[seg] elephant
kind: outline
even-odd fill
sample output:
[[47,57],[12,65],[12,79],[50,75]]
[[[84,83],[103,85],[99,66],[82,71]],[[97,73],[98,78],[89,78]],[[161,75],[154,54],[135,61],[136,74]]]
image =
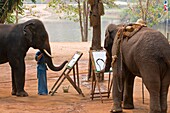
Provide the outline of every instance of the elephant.
[[36,19],[32,19],[25,22],[17,24],[10,24],[6,25],[4,24],[0,24],[0,64],[7,63],[8,61],[11,68],[12,82],[12,90],[11,94],[20,97],[24,97],[28,96],[28,93],[24,90],[25,80],[25,63],[24,59],[29,48],[31,47],[35,49],[39,49],[43,54],[44,52],[45,61],[49,68],[54,71],[58,71],[62,70],[65,65],[68,61],[64,61],[61,65],[57,67],[53,64],[51,56],[51,51],[48,34],[43,23],[40,20]]
[[141,77],[143,82],[147,89],[150,95],[150,104],[149,113],[167,113],[167,99],[168,91],[170,83],[170,46],[168,41],[162,33],[158,31],[145,26],[141,27],[141,29],[129,38],[124,37],[118,41],[120,46],[117,51],[117,57],[115,57],[115,46],[117,43],[115,38],[118,34],[118,32],[125,28],[122,24],[117,25],[115,24],[109,24],[106,29],[105,34],[104,47],[107,53],[106,56],[106,62],[105,71],[108,71],[112,66],[113,72],[113,81],[112,92],[113,104],[111,112],[123,112],[123,108],[126,109],[134,109],[133,92],[134,80],[136,76]]

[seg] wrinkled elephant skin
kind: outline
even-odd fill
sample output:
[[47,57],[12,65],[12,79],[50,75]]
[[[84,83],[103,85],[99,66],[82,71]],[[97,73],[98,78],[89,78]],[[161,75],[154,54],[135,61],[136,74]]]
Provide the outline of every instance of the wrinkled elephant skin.
[[[29,48],[32,47],[35,49],[39,49],[40,51],[45,52],[42,50],[46,50],[50,55],[51,53],[51,52],[48,35],[46,30],[43,24],[40,20],[34,19],[30,19],[32,20],[27,21],[24,23],[18,24],[14,24],[8,25],[0,24],[0,64],[2,64],[8,62],[11,67],[12,77],[12,95],[21,96],[21,97],[28,96],[27,92],[24,90],[25,80],[25,63],[24,59]],[[45,59],[47,62],[47,64],[51,70],[58,71],[62,69],[67,62],[66,60],[61,66],[57,67],[54,66],[52,62],[52,59],[46,55],[45,54]]]
[[[122,69],[122,75],[116,76],[114,72],[113,75],[113,89],[112,93],[113,97],[113,107],[111,111],[111,112],[115,112],[122,111],[122,108],[128,109],[132,109],[134,108],[133,99],[133,88],[135,76],[141,77],[150,95],[150,106],[149,113],[167,113],[167,100],[168,90],[170,83],[170,46],[168,41],[163,34],[158,31],[151,29],[147,27],[142,27],[139,32],[138,32],[130,38],[127,41],[126,37],[121,43],[122,67],[120,65],[120,62],[117,66],[118,70],[121,67]],[[112,47],[115,45],[113,44],[115,36],[117,32],[121,25],[117,25],[111,24],[106,28],[105,42],[104,46],[107,51],[107,58],[106,67],[109,69],[111,65],[113,69],[114,67],[114,63],[111,63],[113,54],[111,53],[114,51]],[[118,61],[120,58],[120,54],[116,60]],[[123,88],[123,93],[119,90]],[[123,108],[121,104],[123,99]],[[120,78],[122,82],[121,84],[120,82]]]

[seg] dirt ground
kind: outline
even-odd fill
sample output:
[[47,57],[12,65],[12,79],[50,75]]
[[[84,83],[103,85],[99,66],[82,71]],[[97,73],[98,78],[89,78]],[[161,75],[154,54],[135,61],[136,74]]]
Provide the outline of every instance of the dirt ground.
[[[0,79],[0,112],[3,113],[109,113],[112,106],[112,97],[108,98],[103,98],[103,104],[100,100],[100,98],[98,98],[91,100],[90,96],[90,92],[91,82],[87,80],[88,67],[89,49],[92,43],[86,42],[56,42],[51,44],[52,54],[54,58],[53,59],[54,64],[59,65],[65,60],[70,60],[76,51],[80,51],[83,52],[83,55],[79,61],[80,84],[81,89],[85,96],[79,95],[70,83],[66,79],[53,96],[49,95],[45,96],[39,96],[37,93],[37,88],[38,82],[37,84],[36,67],[36,63],[34,59],[35,52],[38,51],[31,48],[29,50],[26,57],[26,76],[25,89],[29,95],[28,97],[17,97],[11,95],[11,73],[10,68],[8,63],[0,65],[0,72],[1,70]],[[134,99],[135,109],[131,110],[124,110],[124,113],[147,113],[149,106],[149,96],[145,87],[144,90],[144,105],[142,102],[142,86],[140,78],[136,78],[135,82],[134,93]],[[48,77],[48,86],[49,92],[56,81],[63,71],[55,72],[49,70],[47,71]],[[63,93],[62,86],[70,86],[68,93]],[[170,113],[170,93],[168,95],[168,113]],[[107,79],[103,82],[107,84]],[[72,71],[70,75],[72,77]],[[169,91],[170,92],[170,88]]]

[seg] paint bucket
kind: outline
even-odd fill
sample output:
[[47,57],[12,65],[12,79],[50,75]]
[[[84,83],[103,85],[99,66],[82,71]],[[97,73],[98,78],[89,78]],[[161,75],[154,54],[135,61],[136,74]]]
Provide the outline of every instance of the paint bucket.
[[69,89],[70,86],[63,86],[63,91],[64,93],[68,93]]

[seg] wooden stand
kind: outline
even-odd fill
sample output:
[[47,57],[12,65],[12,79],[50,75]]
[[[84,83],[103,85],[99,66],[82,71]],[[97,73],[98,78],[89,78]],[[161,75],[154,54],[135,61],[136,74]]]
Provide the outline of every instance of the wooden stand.
[[[100,82],[100,77],[104,75],[105,73],[99,71],[101,70],[97,70],[96,67],[96,62],[95,64],[96,58],[94,58],[93,53],[93,52],[97,52],[101,53],[105,51],[103,50],[96,51],[94,50],[90,50],[89,55],[89,68],[88,66],[89,70],[88,79],[89,81],[91,77],[92,81],[92,85],[91,94],[91,98],[93,101],[93,98],[100,98],[103,103],[103,101],[102,97],[108,97],[108,98],[110,97],[111,89],[111,88],[113,84],[113,79],[112,81],[111,76],[112,70],[109,71],[109,76],[108,85],[107,89],[108,88],[107,92],[101,92],[100,87],[99,80]],[[143,105],[144,103],[144,84],[142,79],[142,95]],[[95,92],[96,85],[97,85],[99,92]],[[104,58],[103,60],[105,60]],[[104,95],[105,94],[107,95]]]
[[[81,57],[81,56],[84,54],[80,52],[76,52],[72,58],[71,60],[66,67],[63,72],[53,86],[50,91],[49,94],[51,94],[52,97],[54,94],[66,78],[68,79],[68,80],[71,84],[76,90],[76,91],[84,97],[84,95],[81,90],[80,88],[79,79],[78,63],[78,61]],[[73,81],[72,78],[70,78],[69,74],[73,69]]]
[[[92,78],[91,76],[92,82],[91,97],[92,101],[94,97],[95,98],[100,98],[103,104],[103,97],[108,97],[109,99],[111,90],[112,83],[111,76],[110,78],[111,72],[110,70],[109,74],[109,78],[108,83],[107,90],[106,92],[102,92],[100,87],[99,78],[100,76],[104,76],[105,73],[100,71],[103,69],[104,69],[105,65],[106,55],[106,51],[102,50],[98,51],[90,50],[90,58],[92,65],[91,64],[92,72]],[[96,84],[98,88],[98,92],[95,91],[96,87]],[[99,64],[99,60],[101,61]]]

